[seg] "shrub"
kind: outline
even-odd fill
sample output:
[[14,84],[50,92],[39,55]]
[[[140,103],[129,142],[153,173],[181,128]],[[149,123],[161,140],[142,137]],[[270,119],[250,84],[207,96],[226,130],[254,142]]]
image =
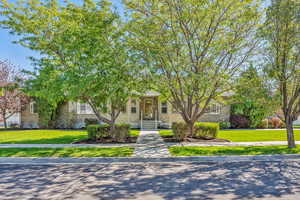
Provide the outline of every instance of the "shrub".
[[259,123],[258,128],[264,129],[269,128],[270,128],[269,120],[267,119],[263,119],[265,120],[262,120],[260,124]]
[[240,115],[234,115],[234,114],[230,116],[230,121],[232,129],[233,128],[249,128],[250,124],[250,120],[245,117],[246,116]]
[[217,123],[197,122],[199,123],[195,123],[194,129],[195,127],[194,133],[195,131],[195,136],[204,138],[209,139],[211,139],[216,138],[219,131],[219,124]]
[[99,124],[99,121],[97,119],[91,118],[87,118],[84,120],[85,124],[86,127],[90,125],[94,125]]
[[230,122],[222,122],[218,125],[220,125],[220,129],[229,129],[231,126]]
[[98,124],[96,125],[91,125],[87,126],[88,138],[94,140],[103,140],[103,139],[108,137],[113,139],[113,141],[120,142],[124,142],[130,135],[130,125],[128,124],[116,124],[113,132],[110,130],[112,130],[110,125],[106,124]]
[[272,128],[283,128],[284,127],[284,123],[280,118],[276,117],[271,117],[273,118],[269,119],[269,122],[272,126]]
[[174,134],[174,138],[175,137],[177,141],[183,141],[188,131],[188,128],[186,124],[182,122],[178,122],[180,123],[172,123],[172,129]]
[[100,140],[104,138],[109,136],[110,134],[110,125],[106,124],[99,124],[97,125],[91,125],[87,126],[88,138],[94,140]]

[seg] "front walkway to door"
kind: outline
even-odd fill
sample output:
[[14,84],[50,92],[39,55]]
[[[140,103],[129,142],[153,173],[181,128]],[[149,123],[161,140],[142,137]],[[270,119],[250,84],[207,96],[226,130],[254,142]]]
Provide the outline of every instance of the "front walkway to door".
[[135,148],[134,157],[153,158],[169,157],[170,155],[167,145],[165,144],[163,140],[160,136],[158,132],[159,131],[141,131],[137,141],[138,146]]

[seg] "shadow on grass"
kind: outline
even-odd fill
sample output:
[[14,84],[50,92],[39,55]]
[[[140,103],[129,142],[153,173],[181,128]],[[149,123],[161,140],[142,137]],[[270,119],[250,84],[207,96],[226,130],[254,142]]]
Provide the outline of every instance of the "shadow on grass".
[[18,199],[21,195],[22,198],[53,199],[125,199],[136,198],[138,193],[142,197],[146,195],[150,195],[149,199],[228,199],[232,199],[275,198],[287,198],[300,192],[300,164],[296,162],[238,162],[233,163],[214,163],[198,164],[200,163],[170,164],[154,163],[111,165],[113,164],[91,165],[73,165],[45,166],[0,165],[0,174],[1,178],[0,191],[0,199]]

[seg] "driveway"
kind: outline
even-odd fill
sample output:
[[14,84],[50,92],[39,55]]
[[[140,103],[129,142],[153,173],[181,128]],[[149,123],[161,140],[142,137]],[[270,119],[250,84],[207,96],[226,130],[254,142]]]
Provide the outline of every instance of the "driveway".
[[79,164],[65,165],[0,165],[0,199],[7,200],[11,199],[15,200],[20,199],[78,199],[82,200],[97,199],[172,199],[266,199],[299,199],[300,193],[300,161],[289,161],[275,162],[254,161],[250,162],[214,163],[137,163],[115,164],[103,164],[83,165]]

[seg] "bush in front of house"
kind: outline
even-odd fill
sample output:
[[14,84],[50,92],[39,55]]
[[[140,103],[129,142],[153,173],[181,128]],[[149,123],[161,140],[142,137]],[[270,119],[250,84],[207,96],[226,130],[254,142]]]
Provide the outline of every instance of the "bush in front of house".
[[199,123],[195,123],[194,128],[194,134],[195,136],[207,139],[213,139],[217,137],[218,133],[220,128],[219,123],[203,122],[197,122]]
[[99,124],[99,121],[97,119],[91,118],[88,118],[84,119],[84,122],[86,127],[90,125],[94,125]]
[[238,128],[236,129],[243,128],[249,128],[250,126],[250,121],[246,116],[233,114],[230,117],[230,123],[232,128]]
[[187,123],[181,122],[176,122],[172,123],[172,128],[174,136],[177,141],[183,141],[185,137],[188,132],[188,128],[186,124]]
[[106,124],[99,124],[95,125],[91,125],[87,126],[88,138],[95,141],[98,140],[100,140],[106,137],[109,137],[110,133],[110,125]]
[[88,138],[95,141],[98,140],[102,140],[105,138],[111,138],[113,141],[118,142],[125,142],[128,137],[129,139],[130,135],[130,125],[128,124],[116,124],[114,129],[112,132],[112,128],[111,125],[105,124],[98,124],[96,125],[91,125],[87,126]]
[[220,125],[220,129],[229,129],[231,126],[230,122],[220,122],[219,125]]

